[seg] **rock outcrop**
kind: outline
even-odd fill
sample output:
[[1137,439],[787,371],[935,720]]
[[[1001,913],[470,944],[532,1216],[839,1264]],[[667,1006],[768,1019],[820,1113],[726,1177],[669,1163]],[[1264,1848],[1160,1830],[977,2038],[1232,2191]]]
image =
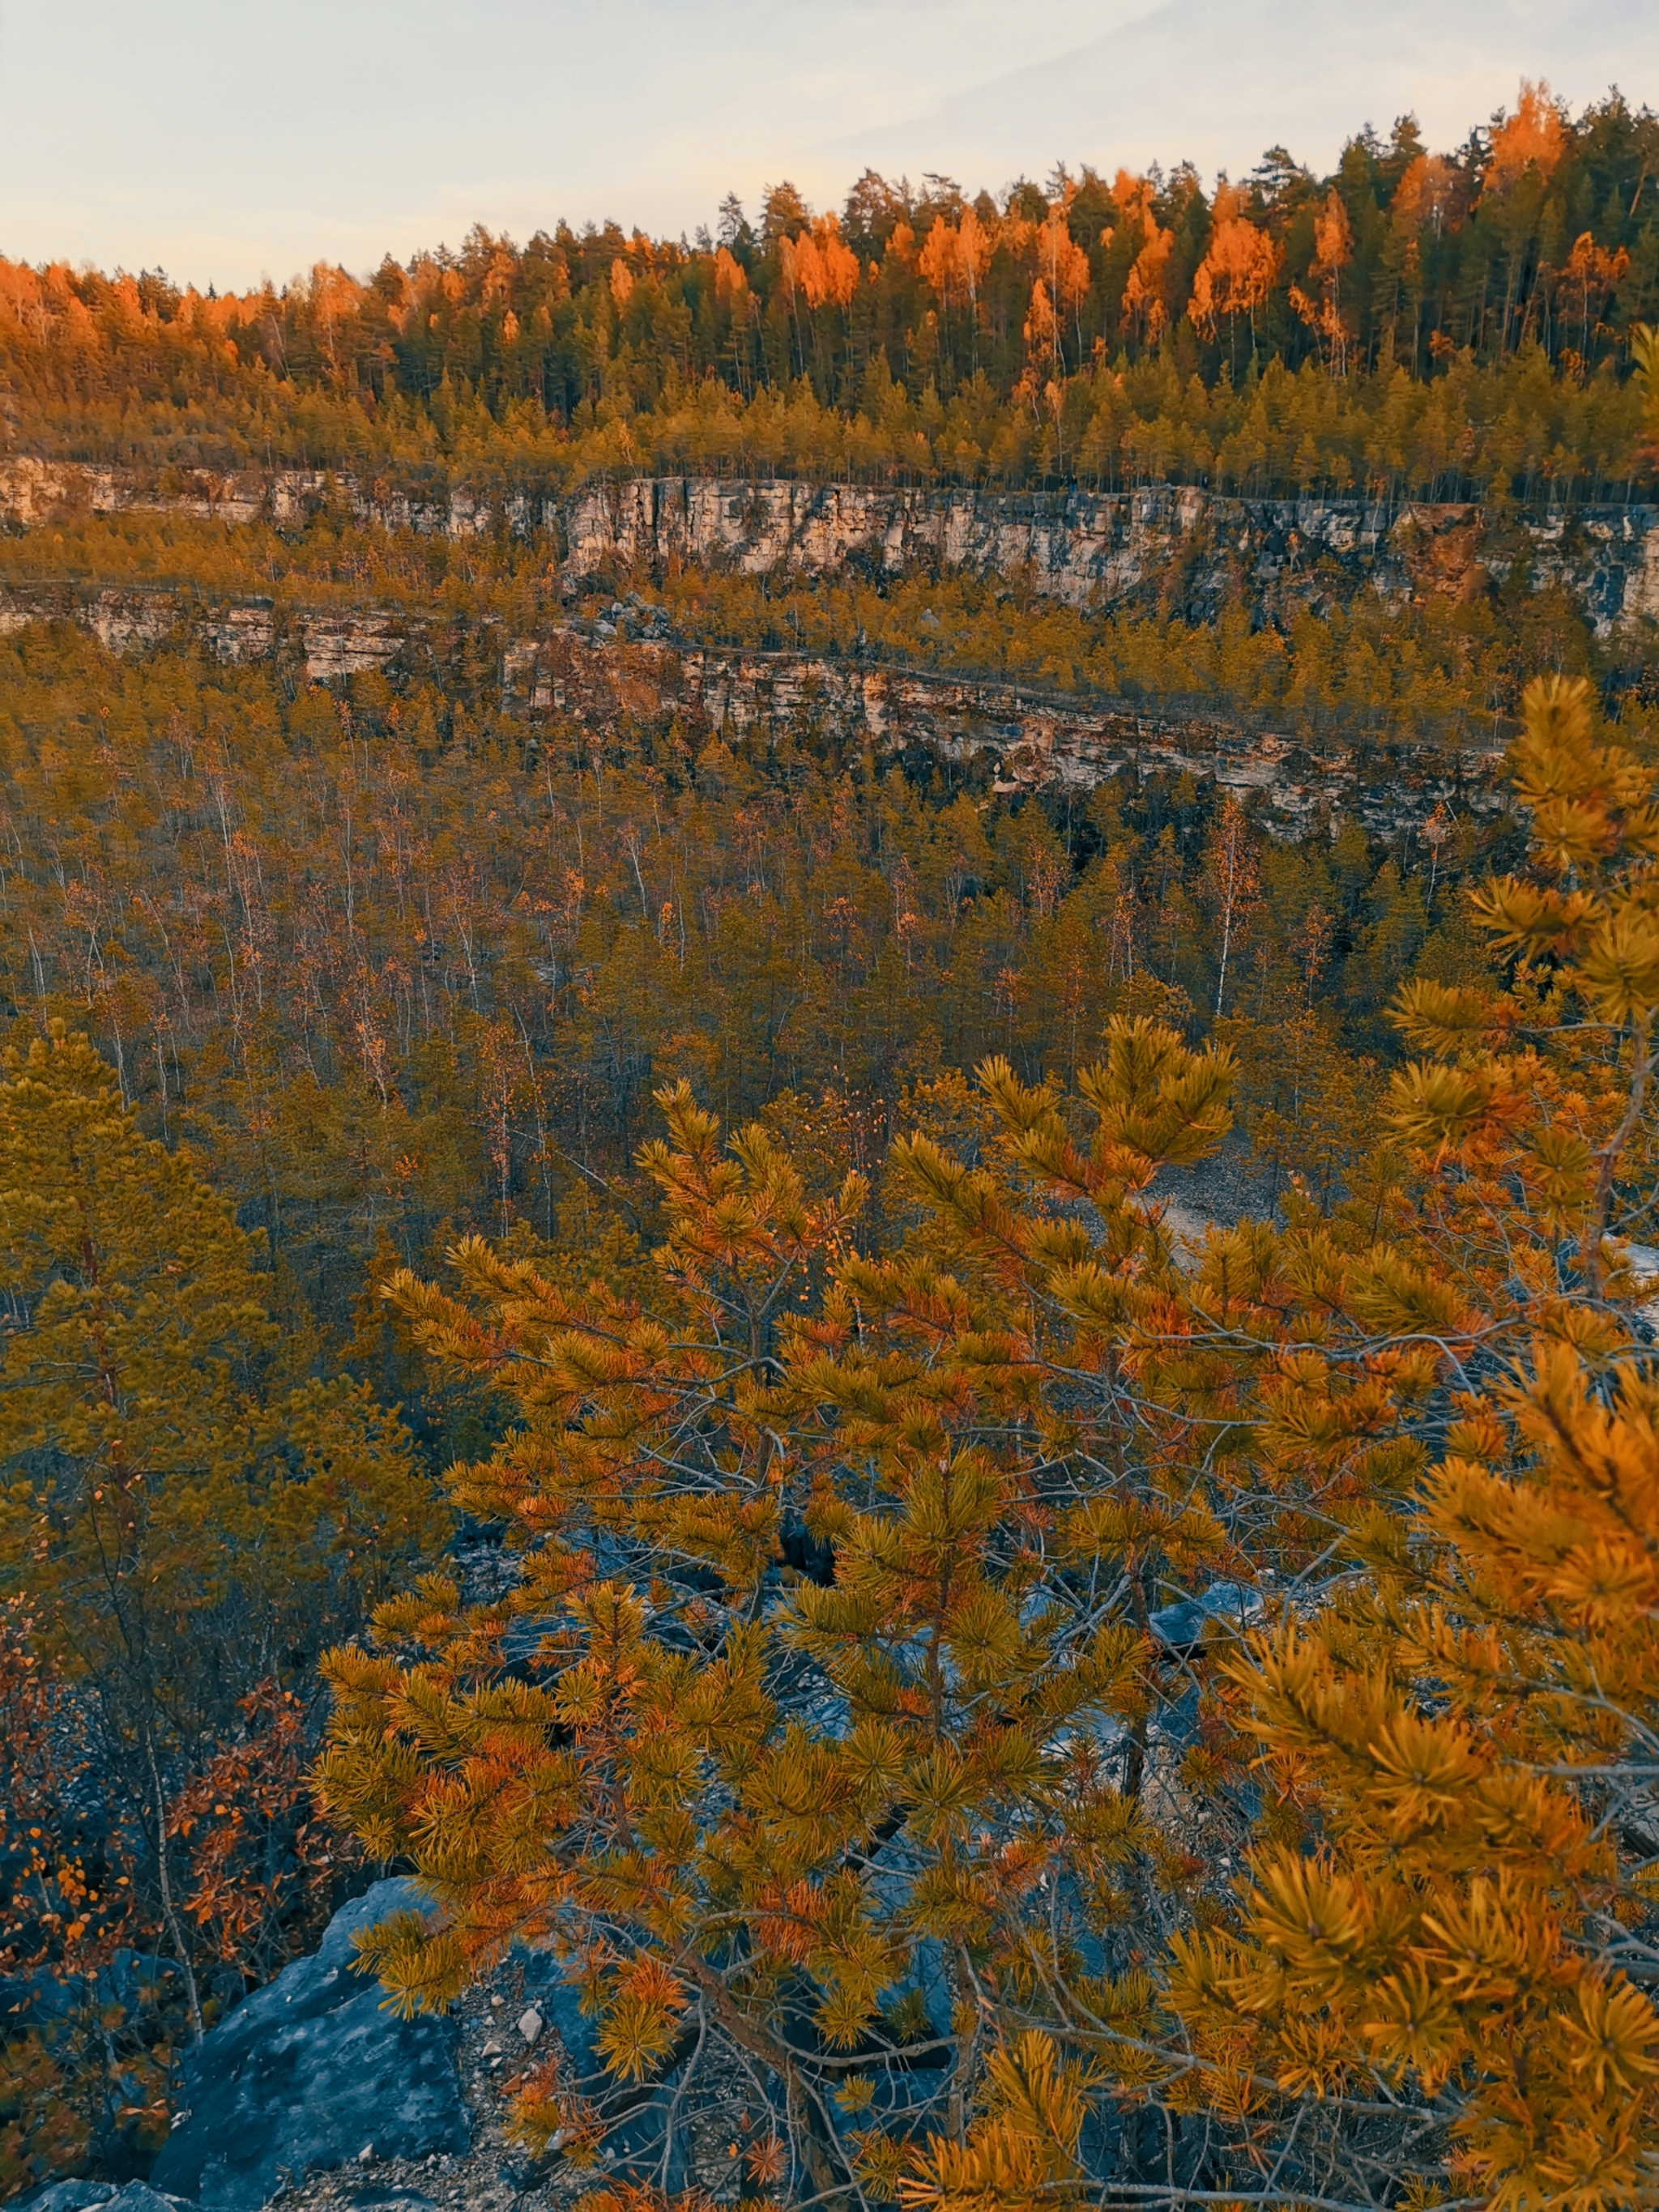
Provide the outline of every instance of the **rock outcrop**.
[[404,2021],[386,2010],[380,1984],[355,1972],[354,1933],[419,1903],[412,1883],[381,1881],[334,1916],[318,1953],[288,1966],[273,1982],[244,2000],[185,2063],[185,2101],[151,2174],[154,2190],[195,2200],[210,2212],[252,2212],[312,2170],[337,2168],[360,2158],[414,2159],[465,2150],[472,2128],[457,2066],[458,2021],[452,2016],[424,2015]]
[[117,2195],[110,2185],[68,2180],[39,2194],[37,2212],[253,2212],[279,2198],[295,2212],[318,2212],[345,2203],[395,2212],[433,2212],[438,2198],[471,2207],[503,2205],[551,2177],[503,2135],[502,2081],[556,2040],[563,2081],[611,2122],[601,2165],[611,2179],[677,2189],[685,2181],[684,2148],[668,2124],[678,2074],[636,2089],[606,2075],[578,1994],[550,1953],[518,1948],[446,2014],[401,2021],[386,2008],[384,1990],[355,1970],[354,1934],[396,1911],[421,1908],[414,1883],[386,1880],[336,1914],[318,1950],[245,1999],[185,2062],[182,2105],[149,2179]]
[[543,640],[511,641],[502,653],[504,696],[522,711],[563,713],[600,728],[626,714],[678,714],[688,728],[731,738],[804,728],[915,767],[927,759],[978,768],[990,790],[1006,793],[1057,786],[1085,792],[1109,780],[1189,774],[1266,798],[1270,826],[1291,836],[1316,819],[1356,817],[1381,835],[1426,819],[1438,803],[1479,813],[1504,804],[1498,773],[1506,739],[1461,746],[1353,738],[1313,743],[1202,708],[1111,703],[1002,681],[817,656],[606,642],[568,629]]
[[859,566],[891,574],[917,568],[1021,576],[1046,596],[1097,607],[1160,599],[1202,617],[1239,591],[1255,601],[1344,599],[1367,589],[1401,601],[1433,592],[1462,596],[1524,563],[1531,586],[1565,584],[1601,629],[1659,614],[1659,508],[1641,506],[1550,509],[1495,519],[1474,506],[1330,499],[1253,500],[1172,486],[1115,493],[1025,494],[641,478],[588,485],[549,514],[566,544],[565,570],[573,576],[692,565],[763,574],[792,568],[819,574]]
[[0,461],[0,526],[30,530],[65,514],[149,509],[289,528],[330,504],[367,523],[466,539],[498,531],[546,537],[552,556],[571,580],[689,564],[752,573],[974,571],[1024,578],[1048,597],[1101,606],[1158,600],[1200,617],[1239,593],[1256,606],[1341,600],[1369,590],[1395,599],[1474,592],[1522,567],[1533,588],[1557,583],[1573,593],[1601,631],[1659,617],[1659,507],[1630,504],[1486,512],[1474,505],[1328,498],[1249,499],[1184,487],[1015,493],[963,488],[910,489],[683,477],[594,481],[569,492],[443,486],[428,495],[313,470],[137,471],[21,456]]
[[[118,2195],[116,2184],[71,2178],[41,2186],[16,2201],[16,2212],[89,2212],[89,2208],[108,2205]],[[170,2205],[171,2200],[157,2199],[161,2205]],[[146,2196],[155,2197],[155,2192],[145,2190]]]
[[1190,774],[1266,796],[1270,826],[1291,836],[1317,818],[1355,816],[1377,835],[1422,823],[1441,802],[1463,811],[1498,808],[1502,741],[1464,747],[1354,739],[1310,744],[1263,726],[1197,709],[1109,703],[994,679],[809,654],[706,649],[672,642],[651,608],[619,606],[595,623],[515,639],[494,623],[475,628],[386,610],[281,610],[266,599],[237,603],[170,589],[0,585],[0,635],[44,621],[74,621],[114,652],[140,652],[176,637],[228,662],[275,659],[318,681],[332,682],[368,671],[440,673],[458,653],[493,670],[502,707],[534,726],[552,716],[604,730],[625,717],[677,717],[697,741],[808,728],[852,750],[918,764],[928,757],[971,770],[981,785],[1006,793],[1058,785],[1086,791],[1111,778]]
[[165,2193],[142,2181],[133,2181],[118,2189],[113,2185],[76,2179],[51,2184],[15,2202],[13,2212],[93,2212],[93,2207],[99,2212],[196,2212],[185,2201]]

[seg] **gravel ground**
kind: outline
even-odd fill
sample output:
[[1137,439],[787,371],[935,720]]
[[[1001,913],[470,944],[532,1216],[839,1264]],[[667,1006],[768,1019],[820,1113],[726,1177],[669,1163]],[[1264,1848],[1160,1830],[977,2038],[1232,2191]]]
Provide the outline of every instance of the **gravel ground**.
[[1170,1168],[1161,1170],[1152,1188],[1152,1196],[1166,1200],[1173,1223],[1185,1234],[1199,1236],[1210,1223],[1226,1228],[1244,1218],[1265,1219],[1269,1216],[1268,1183],[1248,1143],[1236,1132],[1214,1157],[1190,1169]]

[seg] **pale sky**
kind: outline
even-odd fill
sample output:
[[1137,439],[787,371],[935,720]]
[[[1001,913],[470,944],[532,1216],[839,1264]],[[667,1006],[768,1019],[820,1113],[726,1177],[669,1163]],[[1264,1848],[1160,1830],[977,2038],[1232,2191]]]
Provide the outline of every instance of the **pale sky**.
[[1432,143],[1450,146],[1514,95],[1521,76],[1543,76],[1577,108],[1617,82],[1633,106],[1659,103],[1659,0],[0,0],[0,255],[166,269],[176,281],[238,288],[331,259],[357,271],[462,235],[475,221],[522,239],[562,217],[691,234],[734,189],[753,210],[766,183],[788,175],[819,205],[836,204],[866,162],[892,174],[944,171],[971,190],[1048,174],[1057,160],[1104,168],[1192,159],[1205,174],[1245,172],[1276,141],[1314,168],[1329,166],[1352,131],[1413,109]]

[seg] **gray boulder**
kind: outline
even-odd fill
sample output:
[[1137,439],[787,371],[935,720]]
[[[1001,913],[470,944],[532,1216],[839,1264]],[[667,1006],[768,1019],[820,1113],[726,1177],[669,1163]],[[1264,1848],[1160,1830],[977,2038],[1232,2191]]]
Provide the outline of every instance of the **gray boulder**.
[[101,2200],[104,2212],[192,2212],[179,2197],[163,2193],[142,2181],[135,2180],[128,2184],[117,2193]]
[[100,2208],[100,2212],[196,2212],[183,2200],[162,2194],[142,2181],[135,2180],[119,2189],[112,2183],[74,2178],[47,2185],[15,2201],[12,2212],[92,2212],[92,2208]]
[[1263,1601],[1261,1592],[1234,1582],[1216,1582],[1194,1598],[1183,1598],[1151,1613],[1148,1623],[1157,1641],[1173,1652],[1188,1652],[1200,1644],[1206,1626],[1212,1620],[1237,1638],[1262,1611]]
[[103,2205],[117,2193],[113,2184],[71,2178],[46,2185],[17,2200],[13,2212],[88,2212],[88,2208]]
[[[289,2182],[355,2160],[370,2145],[377,2160],[466,2150],[471,2126],[457,2067],[458,2021],[426,2014],[405,2022],[383,2009],[380,1984],[356,1972],[352,1935],[421,1901],[414,1883],[386,1880],[336,1914],[316,1954],[292,1964],[270,1984],[247,1997],[185,2062],[183,2109],[151,2172],[154,2190],[195,2198],[210,2212],[257,2212]],[[127,2191],[110,2203],[110,2212],[158,2212],[157,2206],[125,2205]]]

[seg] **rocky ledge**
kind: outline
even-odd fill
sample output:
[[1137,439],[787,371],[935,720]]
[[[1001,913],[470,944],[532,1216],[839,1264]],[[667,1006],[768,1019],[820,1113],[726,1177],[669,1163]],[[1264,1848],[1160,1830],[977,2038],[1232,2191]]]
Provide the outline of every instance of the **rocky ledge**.
[[113,653],[139,653],[176,641],[228,662],[272,659],[323,684],[377,670],[395,678],[439,672],[457,655],[490,672],[503,710],[535,727],[562,720],[601,731],[632,719],[676,719],[696,743],[806,730],[878,759],[952,763],[988,790],[1091,789],[1115,776],[1205,776],[1267,799],[1269,826],[1290,837],[1314,821],[1357,817],[1376,835],[1421,824],[1439,805],[1480,812],[1502,805],[1500,732],[1480,744],[1436,745],[1353,737],[1312,741],[1199,708],[1110,702],[1004,681],[802,653],[731,653],[672,642],[656,609],[630,599],[586,626],[556,626],[538,637],[512,637],[498,623],[477,626],[380,608],[277,608],[268,599],[218,603],[168,588],[0,583],[0,635],[46,622],[74,622]]
[[659,610],[631,595],[586,625],[556,625],[540,635],[514,637],[495,623],[475,627],[383,609],[279,609],[270,600],[214,600],[174,589],[62,585],[0,586],[0,635],[54,621],[75,622],[114,653],[139,653],[175,641],[228,662],[272,659],[315,681],[333,683],[373,670],[397,678],[441,672],[459,659],[489,671],[501,708],[536,729],[564,721],[603,731],[630,719],[676,719],[699,750],[709,742],[807,731],[850,749],[920,766],[930,758],[965,770],[975,787],[1008,793],[1060,785],[1085,791],[1111,779],[1193,774],[1266,798],[1269,828],[1292,836],[1316,820],[1357,816],[1374,835],[1421,824],[1439,804],[1476,813],[1500,807],[1501,733],[1481,744],[1418,744],[1351,737],[1314,742],[1197,708],[1109,702],[1000,680],[822,655],[707,648],[675,641]]
[[1659,617],[1659,507],[1638,503],[1486,509],[1471,504],[1347,498],[1254,499],[1177,486],[1023,493],[965,488],[902,488],[687,477],[602,479],[565,491],[442,485],[420,494],[325,471],[132,470],[15,455],[0,460],[0,528],[29,530],[74,514],[150,510],[291,529],[320,509],[342,507],[363,524],[465,539],[498,532],[546,538],[551,560],[569,580],[691,565],[758,574],[974,572],[1026,579],[1038,592],[1081,606],[1160,602],[1200,619],[1235,599],[1257,609],[1340,602],[1368,591],[1397,601],[1437,594],[1465,598],[1522,571],[1531,588],[1561,586],[1577,598],[1601,632]]

